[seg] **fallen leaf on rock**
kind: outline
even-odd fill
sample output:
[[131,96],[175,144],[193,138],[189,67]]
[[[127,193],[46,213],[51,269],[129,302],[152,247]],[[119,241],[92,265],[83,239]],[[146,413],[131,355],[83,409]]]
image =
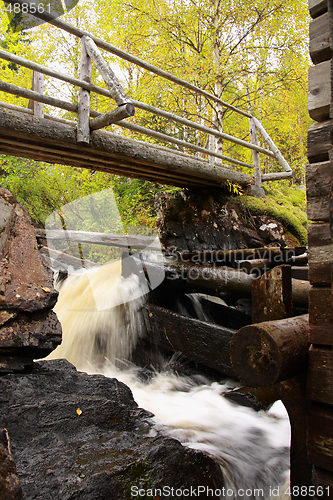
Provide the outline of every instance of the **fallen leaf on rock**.
[[82,414],[82,410],[79,408],[78,407],[76,411],[77,415],[81,416],[80,415]]

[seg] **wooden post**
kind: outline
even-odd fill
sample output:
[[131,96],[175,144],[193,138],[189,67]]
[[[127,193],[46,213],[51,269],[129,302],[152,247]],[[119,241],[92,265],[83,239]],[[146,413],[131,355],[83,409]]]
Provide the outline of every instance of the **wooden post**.
[[[260,158],[258,150],[252,150],[252,155],[254,171],[253,170],[254,180],[254,184],[255,188],[261,188],[262,186],[261,172],[260,163]],[[256,126],[251,111],[251,103],[250,94],[247,86],[247,94],[248,110],[250,115],[249,119],[250,135],[250,142],[257,146],[261,145],[259,143]]]
[[287,265],[282,265],[276,267],[269,271],[259,278],[253,281],[252,286],[252,319],[253,323],[283,319],[292,316],[292,290],[291,267]]
[[[259,188],[261,188],[262,185],[261,174],[260,159],[259,152],[255,150],[252,150],[252,154],[254,170],[254,176],[255,186]],[[250,133],[251,143],[259,146],[259,142],[258,138],[257,131],[254,119],[251,117],[250,119],[249,117],[250,129]]]
[[107,63],[100,52],[95,43],[91,38],[87,36],[83,36],[82,39],[85,45],[87,51],[89,55],[98,69],[102,76],[109,90],[117,104],[120,106],[126,103],[130,103],[131,102],[124,91],[120,83],[108,64]]
[[[79,90],[78,114],[77,131],[77,142],[89,143],[90,133],[89,121],[90,117],[90,92],[81,88]],[[88,83],[91,83],[91,59],[87,52],[85,44],[83,38],[81,38],[81,58],[80,79]]]
[[[208,139],[208,148],[210,151],[214,151],[215,149],[215,136],[211,134],[209,134]],[[209,164],[212,166],[214,166],[215,160],[214,156],[209,156]]]
[[[42,95],[43,93],[44,88],[43,83],[43,75],[37,71],[33,70],[32,83],[32,90]],[[29,104],[29,108],[32,109],[34,116],[38,118],[44,118],[44,104],[30,99]]]
[[[295,500],[299,500],[300,497],[298,492],[303,491],[303,499],[310,500],[316,498],[324,498],[324,496],[312,496],[309,487],[312,483],[312,467],[308,460],[307,453],[307,422],[305,416],[307,410],[306,389],[306,372],[304,371],[294,377],[274,385],[274,387],[278,393],[288,413],[291,427],[290,472],[290,483],[292,494],[288,499]],[[319,495],[321,490],[318,490]]]

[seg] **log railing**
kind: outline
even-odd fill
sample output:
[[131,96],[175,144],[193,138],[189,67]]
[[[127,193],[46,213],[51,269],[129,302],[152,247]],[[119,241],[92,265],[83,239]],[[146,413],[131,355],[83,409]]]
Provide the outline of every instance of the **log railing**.
[[[293,177],[293,171],[260,122],[250,112],[246,112],[222,100],[210,93],[122,50],[68,23],[45,12],[29,12],[33,15],[81,39],[81,70],[80,79],[67,75],[4,50],[0,50],[0,58],[24,67],[33,70],[33,89],[29,90],[10,83],[0,81],[0,91],[29,99],[29,109],[2,102],[0,106],[35,115],[41,119],[44,115],[43,104],[66,110],[77,114],[77,142],[89,143],[91,131],[106,127],[114,123],[123,128],[175,145],[181,154],[185,151],[191,150],[208,159],[208,164],[217,168],[227,168],[231,170],[230,180],[237,181],[237,175],[245,175],[232,169],[232,164],[237,167],[254,168],[254,185],[261,186],[262,181]],[[102,49],[206,98],[233,112],[248,118],[250,125],[250,143],[244,140],[187,119],[167,111],[127,97],[119,81],[99,50]],[[168,134],[155,131],[125,120],[135,114],[135,107],[207,135],[208,148],[179,139]],[[43,74],[79,88],[79,98],[76,104],[43,94]],[[214,151],[212,138],[222,139],[253,151],[253,164]],[[104,114],[90,109],[90,92],[111,98],[117,103],[118,107]],[[283,171],[266,174],[260,172],[259,153],[277,160]],[[105,80],[107,89],[91,84],[91,66],[93,62]],[[263,147],[259,145],[258,132],[267,146]],[[23,1],[4,0],[8,3],[19,4]],[[60,118],[52,117],[56,121],[65,121]],[[214,165],[215,157],[220,161]],[[25,1],[25,5],[30,3]]]

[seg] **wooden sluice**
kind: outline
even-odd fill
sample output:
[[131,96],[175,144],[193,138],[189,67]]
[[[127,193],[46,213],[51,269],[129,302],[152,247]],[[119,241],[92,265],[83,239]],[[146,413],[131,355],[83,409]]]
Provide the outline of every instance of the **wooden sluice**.
[[[154,349],[180,353],[184,358],[216,372],[240,380],[247,388],[247,392],[262,397],[270,393],[271,400],[282,399],[288,411],[293,433],[291,454],[292,476],[292,487],[311,485],[311,468],[306,455],[306,437],[307,429],[304,417],[306,409],[305,390],[305,380],[309,343],[309,323],[308,314],[293,316],[293,304],[306,312],[308,305],[309,281],[292,279],[292,264],[307,264],[306,249],[302,247],[296,249],[266,248],[211,252],[211,261],[207,263],[207,254],[199,255],[205,265],[191,262],[191,254],[182,254],[184,261],[172,259],[160,262],[147,259],[147,253],[140,251],[123,252],[123,277],[136,272],[140,280],[151,279],[154,275],[163,273],[164,278],[157,287],[151,291],[147,303],[143,308],[146,332],[135,358],[145,365]],[[114,246],[156,250],[156,240],[152,237],[129,236],[121,235],[52,230],[48,232],[37,230],[37,237],[43,241],[47,235],[48,241],[64,239],[79,242],[85,241]],[[195,293],[212,313],[211,319],[203,321],[197,317],[190,317],[177,309],[178,300]],[[231,304],[237,298],[252,298],[252,317],[236,307],[229,306],[218,298],[225,293],[231,296]],[[258,262],[266,259],[267,270],[260,278],[254,273],[254,267],[236,269],[246,262]],[[80,265],[80,260],[71,258],[63,264]],[[62,257],[53,251],[53,258]],[[256,317],[257,324],[252,324]],[[44,247],[43,254],[48,252]]]

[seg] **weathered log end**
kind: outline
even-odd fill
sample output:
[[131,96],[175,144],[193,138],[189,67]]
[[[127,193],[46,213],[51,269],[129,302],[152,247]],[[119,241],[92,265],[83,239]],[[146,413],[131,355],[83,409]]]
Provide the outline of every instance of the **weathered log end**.
[[230,354],[233,367],[238,378],[245,384],[251,387],[264,387],[290,378],[305,369],[309,344],[309,323],[308,314],[297,317],[274,321],[269,321],[246,326],[240,329],[231,339]]

